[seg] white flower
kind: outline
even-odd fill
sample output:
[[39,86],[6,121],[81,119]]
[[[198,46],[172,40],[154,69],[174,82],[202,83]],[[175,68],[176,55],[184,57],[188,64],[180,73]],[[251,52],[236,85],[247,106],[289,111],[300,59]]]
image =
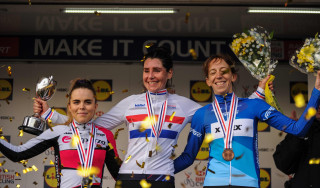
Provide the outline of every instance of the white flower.
[[260,64],[261,60],[255,59],[253,62],[253,63],[257,68],[259,64]]

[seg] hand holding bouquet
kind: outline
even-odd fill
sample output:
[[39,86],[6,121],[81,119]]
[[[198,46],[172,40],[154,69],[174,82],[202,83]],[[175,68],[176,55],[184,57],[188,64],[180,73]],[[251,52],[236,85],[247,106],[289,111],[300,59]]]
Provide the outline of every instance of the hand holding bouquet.
[[[234,53],[247,70],[250,72],[253,77],[261,81],[264,78],[271,74],[275,68],[278,62],[271,60],[271,40],[273,36],[273,31],[270,35],[263,27],[258,26],[247,30],[241,33],[236,34],[233,36],[233,40],[230,47]],[[277,110],[281,111],[280,107],[272,92],[268,87],[268,83],[274,79],[274,75],[270,75],[272,76],[266,84],[265,90],[266,102],[276,108]]]
[[307,38],[304,43],[300,50],[297,50],[295,55],[293,55],[289,63],[289,64],[303,73],[307,74],[308,73],[312,73],[316,74],[317,71],[320,70],[320,38],[319,40],[320,35],[317,33],[314,38]]

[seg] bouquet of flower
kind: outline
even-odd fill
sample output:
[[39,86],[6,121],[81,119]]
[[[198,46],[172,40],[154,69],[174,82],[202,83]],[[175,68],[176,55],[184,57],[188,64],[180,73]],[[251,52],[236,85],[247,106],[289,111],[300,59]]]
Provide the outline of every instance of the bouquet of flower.
[[297,50],[295,55],[293,55],[289,63],[289,64],[303,73],[307,74],[308,73],[316,73],[319,69],[320,71],[320,38],[319,40],[320,35],[317,33],[314,38],[310,38],[306,39],[303,45],[300,50]]
[[[233,36],[233,40],[230,46],[231,49],[241,62],[251,74],[255,79],[261,80],[273,72],[278,62],[271,60],[271,40],[273,36],[273,32],[269,34],[263,27],[257,26],[256,28],[252,28],[241,33],[236,34]],[[267,103],[274,107],[278,110],[281,111],[280,107],[277,101],[272,92],[268,87],[268,83],[273,81],[275,77],[272,74],[270,78],[266,84],[265,91],[265,99]]]
[[273,36],[273,31],[270,35],[263,27],[257,26],[256,28],[252,28],[241,33],[234,34],[232,43],[230,47],[234,53],[238,58],[242,64],[246,67],[254,78],[261,80],[271,73],[275,68],[278,62],[271,60],[271,40]]

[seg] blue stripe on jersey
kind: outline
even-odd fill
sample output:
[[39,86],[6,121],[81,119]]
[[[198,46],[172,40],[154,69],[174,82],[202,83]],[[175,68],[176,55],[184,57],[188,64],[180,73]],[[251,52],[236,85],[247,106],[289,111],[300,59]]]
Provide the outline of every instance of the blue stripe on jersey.
[[[138,131],[140,130],[134,130],[130,131],[130,139],[144,137],[146,137],[146,133],[147,133],[147,137],[150,137],[151,131],[151,129],[147,129],[143,132]],[[163,138],[174,139],[177,137],[178,132],[169,130],[162,130],[160,135],[159,138]],[[151,136],[154,137],[154,135]]]

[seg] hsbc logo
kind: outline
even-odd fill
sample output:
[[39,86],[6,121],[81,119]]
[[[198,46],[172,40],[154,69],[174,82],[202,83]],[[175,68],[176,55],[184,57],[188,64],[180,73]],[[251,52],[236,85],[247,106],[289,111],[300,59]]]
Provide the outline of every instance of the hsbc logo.
[[65,136],[62,138],[62,142],[65,143],[69,143],[71,141],[71,137],[69,136]]

